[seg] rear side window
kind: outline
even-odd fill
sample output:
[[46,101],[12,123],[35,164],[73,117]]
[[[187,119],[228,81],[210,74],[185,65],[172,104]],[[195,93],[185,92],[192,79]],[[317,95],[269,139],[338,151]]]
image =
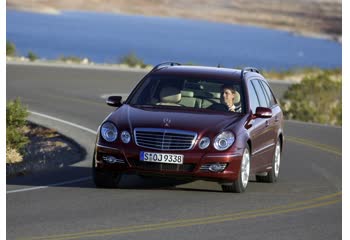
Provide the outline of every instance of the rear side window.
[[274,106],[276,103],[277,105],[277,103],[273,94],[270,88],[264,81],[260,81],[260,82],[264,89],[270,103],[270,106]]
[[259,101],[261,107],[270,107],[270,105],[265,94],[263,89],[258,80],[252,80],[251,82],[253,85],[258,97]]
[[257,96],[256,93],[254,86],[253,86],[251,81],[248,85],[249,99],[250,105],[251,111],[252,109],[253,114],[255,114],[256,108],[260,106],[260,104]]

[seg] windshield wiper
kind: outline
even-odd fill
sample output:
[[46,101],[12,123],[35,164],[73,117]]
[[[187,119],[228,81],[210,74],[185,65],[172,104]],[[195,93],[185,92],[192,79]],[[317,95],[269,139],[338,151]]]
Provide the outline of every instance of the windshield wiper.
[[133,104],[130,106],[141,108],[154,108],[167,109],[165,108],[172,109],[196,109],[192,107],[182,106],[165,105],[159,105],[143,104]]

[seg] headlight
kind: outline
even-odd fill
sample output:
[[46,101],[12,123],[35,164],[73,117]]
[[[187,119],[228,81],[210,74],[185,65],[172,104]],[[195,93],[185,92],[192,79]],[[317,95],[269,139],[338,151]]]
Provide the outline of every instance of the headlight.
[[225,131],[216,136],[216,137],[214,141],[214,146],[216,150],[222,151],[227,149],[234,143],[235,139],[234,135],[232,132],[228,131]]
[[208,147],[210,143],[210,139],[207,137],[205,137],[201,139],[199,143],[199,147],[200,149],[204,149]]
[[125,143],[129,143],[131,139],[131,136],[129,132],[127,131],[123,131],[121,134],[121,140]]
[[103,138],[104,139],[109,142],[112,142],[116,140],[118,132],[116,127],[113,123],[109,122],[105,122],[101,127],[101,134]]

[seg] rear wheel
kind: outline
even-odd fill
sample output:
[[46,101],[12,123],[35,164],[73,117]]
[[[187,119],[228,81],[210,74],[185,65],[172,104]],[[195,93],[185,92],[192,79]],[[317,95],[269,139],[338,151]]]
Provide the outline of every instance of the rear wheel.
[[251,159],[249,146],[247,145],[244,151],[242,158],[241,166],[237,180],[235,180],[232,184],[228,184],[222,185],[222,190],[225,192],[230,192],[241,193],[245,191],[247,187],[249,181],[250,167],[250,159]]
[[276,182],[279,174],[281,157],[281,147],[279,139],[276,144],[275,150],[272,162],[272,170],[269,172],[268,172],[266,176],[262,176],[258,175],[256,176],[256,180],[259,182],[266,182],[271,183]]
[[94,183],[97,188],[114,188],[118,187],[118,184],[121,178],[121,174],[109,172],[107,171],[103,171],[96,169],[95,164],[95,152],[93,158],[92,170],[92,174]]

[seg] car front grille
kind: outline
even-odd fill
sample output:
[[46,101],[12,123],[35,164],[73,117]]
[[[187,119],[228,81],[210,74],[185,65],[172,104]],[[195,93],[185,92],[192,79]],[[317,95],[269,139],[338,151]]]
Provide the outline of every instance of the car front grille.
[[145,162],[139,161],[135,161],[135,165],[139,168],[141,168],[147,170],[167,171],[189,172],[191,172],[194,170],[195,166],[195,164],[173,164],[159,163]]
[[142,147],[159,150],[188,150],[192,148],[197,138],[197,134],[195,132],[179,130],[169,129],[140,128],[135,128],[134,131],[135,140],[137,145]]

